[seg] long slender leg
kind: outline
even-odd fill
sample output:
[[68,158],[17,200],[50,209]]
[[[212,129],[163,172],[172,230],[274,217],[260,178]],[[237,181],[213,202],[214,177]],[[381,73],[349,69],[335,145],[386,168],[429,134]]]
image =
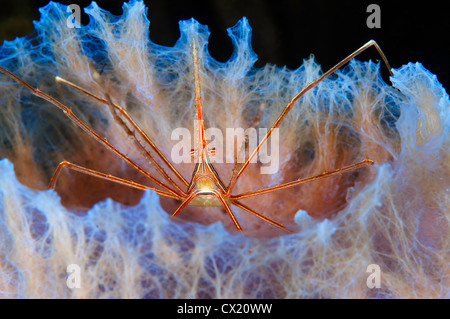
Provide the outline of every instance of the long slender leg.
[[375,164],[372,160],[365,159],[365,160],[344,167],[328,172],[324,172],[320,174],[290,182],[266,188],[260,190],[243,193],[235,196],[230,196],[230,200],[234,201],[240,199],[258,195],[278,190],[317,180],[325,178],[330,176],[344,173],[353,170],[366,166]]
[[[245,135],[244,141],[243,142],[240,147],[238,146],[235,148],[237,149],[235,154],[234,161],[235,161],[233,170],[232,171],[232,175],[230,179],[230,181],[228,185],[228,189],[229,189],[234,178],[237,173],[238,164],[238,156],[240,152],[244,152],[245,155],[248,144],[248,140],[247,139],[248,135]],[[249,128],[255,128],[259,125],[265,106],[262,102],[252,122],[249,126]]]
[[70,108],[58,101],[49,95],[43,92],[38,89],[34,88],[29,84],[8,70],[0,66],[0,71],[14,80],[27,89],[33,94],[51,103],[63,111],[66,116],[74,123],[78,126],[89,135],[108,148],[134,168],[139,172],[154,182],[159,186],[165,189],[174,195],[178,197],[185,197],[180,194],[154,177],[149,173],[142,168],[136,163],[127,156],[122,153],[104,138],[90,128],[75,115]]
[[231,219],[237,230],[242,231],[242,228],[238,222],[231,209],[228,203],[227,203],[222,195],[217,193],[214,193],[214,194],[222,203]]
[[[217,197],[222,203],[231,219],[232,219],[233,223],[237,229],[237,230],[241,231],[242,229],[236,218],[231,210],[230,206],[229,205],[225,200],[222,195],[217,192],[213,192],[206,194],[202,194],[205,195],[213,195]],[[183,200],[183,201],[180,205],[175,211],[172,215],[172,217],[176,216],[193,198],[200,195],[199,192],[193,192]]]
[[259,218],[272,225],[276,227],[284,230],[287,231],[286,227],[282,224],[275,221],[259,213],[245,205],[241,203],[236,200],[231,200],[231,203],[238,207],[243,209],[249,212]]
[[155,192],[159,195],[178,199],[182,199],[182,197],[176,196],[170,193],[131,181],[127,180],[101,172],[83,167],[67,161],[62,161],[58,166],[54,173],[48,187],[54,189],[62,169],[66,168],[99,178],[127,186],[142,190],[151,190]]
[[199,71],[198,50],[196,46],[196,42],[194,40],[192,43],[192,54],[194,70],[194,75],[195,97],[196,104],[197,126],[197,137],[198,137],[196,146],[198,151],[199,160],[203,160],[203,153],[206,149],[206,142],[204,122],[203,117],[203,113],[201,101],[201,93]]
[[[188,187],[188,183],[186,180],[167,159],[158,148],[155,144],[138,125],[124,108],[114,103],[109,99],[104,99],[85,89],[69,81],[58,76],[56,76],[55,79],[58,83],[62,83],[79,91],[95,99],[100,102],[113,107],[122,116],[121,120],[123,124],[122,127],[126,128],[132,135],[148,157],[152,163],[169,183],[176,185],[172,180],[165,172],[162,168],[153,158],[143,146],[136,137],[134,134],[136,131],[139,135],[155,152],[167,166],[179,179],[184,184]],[[125,121],[129,123],[135,131],[132,133]],[[117,113],[114,112],[113,115]]]
[[166,180],[170,184],[181,194],[185,194],[183,190],[176,184],[164,170],[153,158],[149,151],[142,145],[132,129],[129,128],[121,116],[116,112],[112,101],[109,95],[105,93],[105,97],[108,102],[109,108],[110,106],[110,111],[113,116],[114,120],[121,126],[128,136],[132,138],[134,142],[137,147],[142,153],[152,164],[157,170]]
[[172,215],[172,217],[174,217],[187,205],[194,197],[198,196],[198,193],[196,192],[194,192],[192,193],[184,199],[180,205],[175,211]]
[[230,195],[235,184],[239,178],[243,173],[248,166],[250,162],[259,152],[261,148],[272,134],[272,131],[280,125],[282,121],[294,105],[295,102],[308,91],[314,87],[320,82],[340,68],[345,64],[358,55],[373,45],[377,49],[388,69],[391,75],[393,75],[391,68],[384,54],[378,45],[374,40],[370,40],[370,41],[341,61],[322,75],[317,79],[313,81],[306,86],[296,95],[291,99],[282,112],[278,118],[260,142],[256,148],[241,168],[239,172],[235,175],[233,180],[230,182],[230,186],[227,192],[227,196]]

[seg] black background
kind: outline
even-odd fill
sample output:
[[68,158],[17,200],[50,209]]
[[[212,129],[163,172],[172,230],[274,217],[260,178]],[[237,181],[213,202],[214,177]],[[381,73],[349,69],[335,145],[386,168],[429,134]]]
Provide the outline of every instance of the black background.
[[[270,63],[296,69],[312,52],[316,57],[316,61],[326,70],[371,39],[377,40],[393,67],[397,68],[409,62],[420,62],[435,75],[448,91],[450,87],[450,36],[450,11],[445,10],[446,1],[387,2],[381,1],[347,1],[325,0],[316,1],[292,0],[265,1],[248,0],[182,1],[145,0],[148,10],[148,17],[150,21],[150,38],[155,43],[172,46],[179,37],[178,21],[193,17],[201,23],[208,25],[211,32],[209,43],[209,49],[212,56],[219,61],[225,61],[231,56],[232,46],[225,29],[234,25],[241,17],[246,16],[253,30],[252,46],[258,57],[257,67]],[[33,30],[32,20],[39,20],[38,8],[47,4],[49,0],[9,0],[2,2],[0,17],[0,40],[26,35]],[[371,29],[367,27],[366,20],[369,15],[366,11],[370,3],[377,3],[381,9],[381,29]],[[122,1],[99,0],[97,5],[117,15],[122,13]],[[359,57],[360,60],[380,59],[374,48]],[[75,3],[85,8],[91,0],[60,0],[65,4]],[[82,21],[85,25],[88,21],[87,15],[83,15]]]

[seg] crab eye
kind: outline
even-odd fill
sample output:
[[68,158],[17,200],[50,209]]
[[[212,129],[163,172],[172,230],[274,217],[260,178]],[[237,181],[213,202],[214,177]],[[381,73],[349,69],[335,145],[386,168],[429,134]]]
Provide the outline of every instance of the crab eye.
[[191,148],[190,153],[191,158],[195,158],[195,151],[196,150],[192,149]]
[[210,155],[213,156],[217,155],[216,154],[216,148],[212,148],[210,151]]

